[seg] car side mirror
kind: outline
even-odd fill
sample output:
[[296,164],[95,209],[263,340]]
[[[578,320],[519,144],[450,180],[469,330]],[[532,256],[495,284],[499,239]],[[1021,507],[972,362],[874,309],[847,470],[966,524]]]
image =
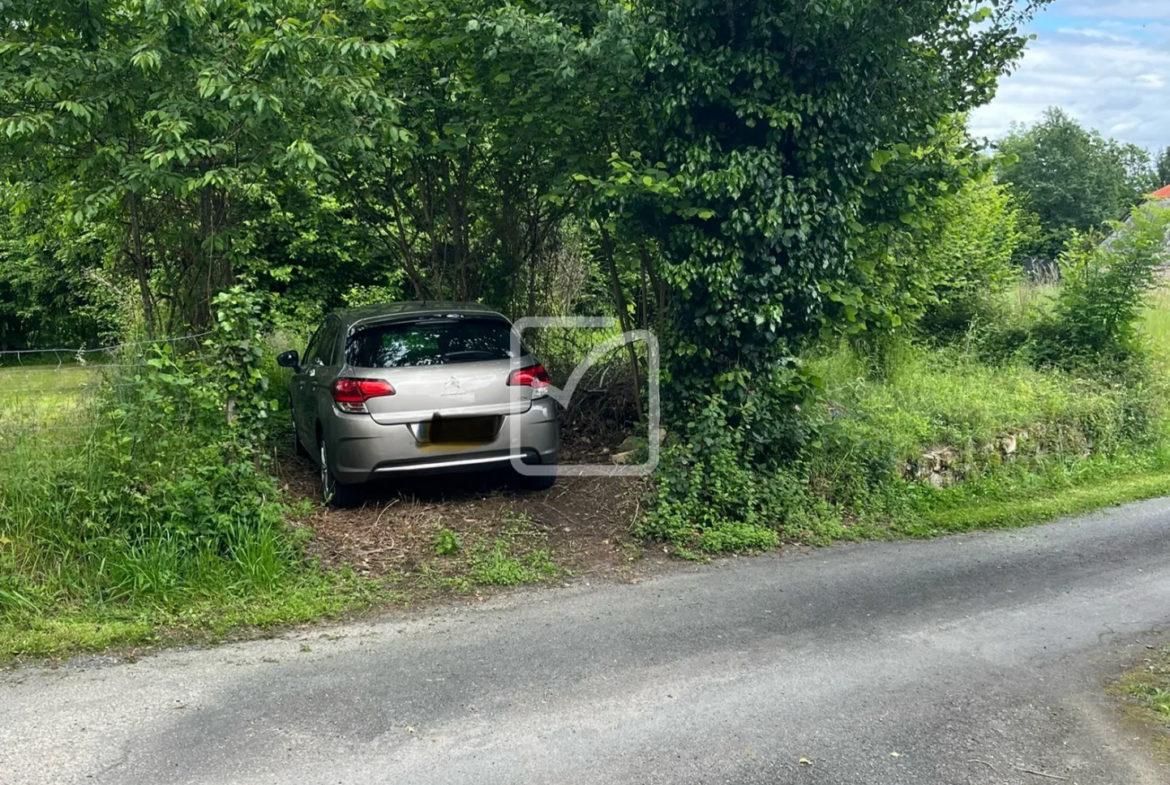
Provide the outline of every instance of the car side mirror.
[[300,371],[299,358],[299,353],[295,350],[289,350],[276,356],[276,362],[278,366],[283,367],[290,368],[296,371]]

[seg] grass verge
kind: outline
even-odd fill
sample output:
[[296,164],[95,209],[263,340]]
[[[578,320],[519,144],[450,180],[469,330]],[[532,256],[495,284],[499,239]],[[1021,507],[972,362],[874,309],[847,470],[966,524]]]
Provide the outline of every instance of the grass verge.
[[151,648],[164,645],[207,644],[237,637],[255,637],[275,628],[342,616],[376,605],[405,604],[407,596],[394,582],[362,579],[347,571],[323,572],[309,565],[299,579],[271,592],[248,594],[214,594],[167,607],[140,606],[136,608],[96,605],[65,607],[56,612],[13,614],[0,618],[0,664],[32,658],[57,658],[80,653],[119,649]]
[[360,576],[346,566],[330,570],[310,560],[287,572],[268,590],[245,584],[201,583],[200,590],[162,601],[108,602],[80,599],[53,606],[44,604],[0,613],[0,664],[37,659],[59,659],[78,654],[112,650],[126,656],[163,646],[206,645],[227,640],[261,637],[281,628],[318,621],[351,618],[371,609],[402,608],[445,596],[490,592],[498,588],[537,583],[570,573],[556,562],[543,533],[524,515],[511,515],[504,530],[495,536],[441,529],[434,539],[434,558],[413,571],[403,570],[377,577]]

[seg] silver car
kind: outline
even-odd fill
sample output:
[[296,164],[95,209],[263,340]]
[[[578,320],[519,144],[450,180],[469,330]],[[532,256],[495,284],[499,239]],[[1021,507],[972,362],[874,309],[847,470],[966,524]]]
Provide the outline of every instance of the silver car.
[[557,462],[560,434],[556,401],[548,394],[549,376],[515,336],[511,324],[500,314],[477,304],[437,302],[409,302],[364,307],[330,314],[312,336],[302,358],[295,350],[279,354],[277,364],[294,370],[289,389],[296,450],[318,462],[322,500],[340,507],[359,503],[361,485],[372,479],[512,466],[523,483],[534,488],[549,487],[555,478],[549,472],[536,477],[523,472],[523,464],[553,465]]

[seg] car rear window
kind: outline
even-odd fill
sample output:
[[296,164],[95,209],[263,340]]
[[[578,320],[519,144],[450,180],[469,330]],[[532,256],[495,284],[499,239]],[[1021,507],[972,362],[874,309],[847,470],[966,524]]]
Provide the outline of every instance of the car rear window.
[[346,350],[347,363],[351,366],[365,368],[384,368],[441,365],[513,358],[510,327],[506,322],[496,319],[447,317],[370,326],[349,337]]

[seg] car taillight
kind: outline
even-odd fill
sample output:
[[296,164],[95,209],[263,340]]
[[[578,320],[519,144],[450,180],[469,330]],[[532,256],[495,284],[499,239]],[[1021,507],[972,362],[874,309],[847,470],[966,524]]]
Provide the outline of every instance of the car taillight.
[[337,408],[341,411],[348,413],[367,413],[366,401],[372,398],[392,395],[396,392],[389,383],[382,380],[370,379],[340,378],[332,384],[332,397]]
[[550,378],[544,367],[538,364],[516,370],[511,373],[507,382],[508,386],[527,386],[533,389],[533,397],[539,397],[547,394],[550,383]]

